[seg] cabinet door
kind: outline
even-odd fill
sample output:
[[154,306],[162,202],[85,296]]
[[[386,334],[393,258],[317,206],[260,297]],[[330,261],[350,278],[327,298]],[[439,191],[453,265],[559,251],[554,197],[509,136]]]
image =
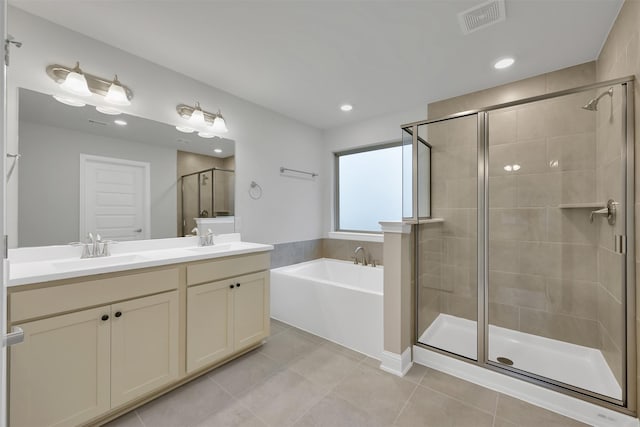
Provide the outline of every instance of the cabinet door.
[[132,300],[112,305],[111,310],[112,327],[111,348],[111,406],[115,407],[156,389],[178,378],[178,299],[177,290],[157,295]]
[[110,329],[109,306],[54,317],[18,325],[25,331],[25,340],[22,344],[11,347],[10,360],[10,423],[12,427],[76,426],[110,409],[109,385],[110,355]]
[[269,273],[262,272],[240,277],[236,279],[236,286],[233,291],[234,295],[234,350],[238,351],[256,344],[269,335]]
[[210,365],[225,358],[233,352],[233,331],[232,327],[233,311],[233,290],[230,286],[235,283],[233,278],[225,281],[215,282],[188,288],[187,293],[187,372],[191,372],[205,366]]

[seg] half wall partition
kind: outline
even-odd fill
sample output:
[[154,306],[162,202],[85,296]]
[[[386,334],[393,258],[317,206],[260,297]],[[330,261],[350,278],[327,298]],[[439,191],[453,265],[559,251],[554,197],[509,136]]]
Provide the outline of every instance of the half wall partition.
[[[626,413],[635,413],[636,338],[635,333],[633,80],[628,78],[591,85],[450,116],[403,125],[404,165],[404,220],[415,224],[416,341],[420,346]],[[429,147],[429,162],[421,151]]]

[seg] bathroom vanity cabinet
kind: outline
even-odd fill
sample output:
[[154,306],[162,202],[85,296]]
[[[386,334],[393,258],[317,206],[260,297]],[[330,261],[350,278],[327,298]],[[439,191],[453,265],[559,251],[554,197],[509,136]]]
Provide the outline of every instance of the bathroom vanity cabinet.
[[11,348],[9,362],[9,414],[11,427],[92,425],[111,419],[164,393],[259,345],[269,335],[269,252],[252,254],[40,283],[8,288],[10,325],[22,328],[25,334],[24,342]]

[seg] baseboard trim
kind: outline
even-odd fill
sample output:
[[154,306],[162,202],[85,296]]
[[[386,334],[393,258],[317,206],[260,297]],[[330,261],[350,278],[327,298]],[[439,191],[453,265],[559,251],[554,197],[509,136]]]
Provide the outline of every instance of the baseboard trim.
[[403,377],[413,365],[412,358],[412,351],[411,347],[407,347],[401,355],[399,354],[387,351],[382,351],[380,369],[397,376]]

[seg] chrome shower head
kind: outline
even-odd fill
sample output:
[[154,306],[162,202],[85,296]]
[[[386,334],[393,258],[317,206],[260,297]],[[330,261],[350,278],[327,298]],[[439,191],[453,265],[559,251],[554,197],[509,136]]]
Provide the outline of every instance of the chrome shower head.
[[583,109],[591,111],[597,111],[597,106],[600,99],[606,95],[613,96],[613,88],[612,86],[609,90],[592,99],[586,104],[582,107]]

